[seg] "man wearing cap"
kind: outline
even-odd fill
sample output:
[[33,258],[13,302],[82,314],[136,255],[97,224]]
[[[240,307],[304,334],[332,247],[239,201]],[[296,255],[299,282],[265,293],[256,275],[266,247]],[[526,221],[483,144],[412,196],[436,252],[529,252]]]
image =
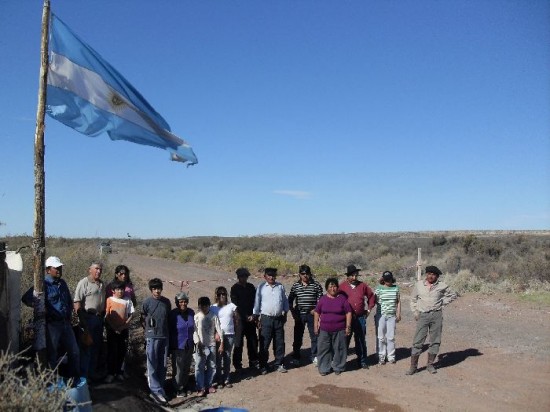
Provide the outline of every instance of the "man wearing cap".
[[[348,350],[352,335],[354,336],[355,350],[360,367],[364,369],[368,369],[367,356],[366,331],[366,320],[375,304],[375,296],[372,290],[366,283],[362,282],[357,279],[361,270],[354,265],[348,265],[346,272],[347,279],[340,284],[339,291],[343,293],[347,296],[348,301],[352,308],[352,319],[351,330],[352,334],[346,336]],[[367,308],[365,308],[365,298],[367,301]]]
[[276,282],[277,268],[266,268],[264,271],[265,282],[262,282],[257,288],[253,313],[257,320],[259,318],[260,338],[259,360],[262,376],[267,373],[268,360],[269,354],[268,350],[272,340],[275,354],[275,360],[274,364],[277,371],[285,374],[288,370],[284,367],[283,362],[285,352],[284,331],[289,306],[284,286],[280,283]]
[[247,349],[249,366],[252,370],[258,368],[258,338],[256,328],[256,322],[253,313],[256,291],[255,286],[247,281],[250,275],[249,269],[243,267],[236,270],[238,281],[231,287],[230,294],[231,300],[237,307],[237,312],[240,318],[240,323],[241,330],[236,333],[236,337],[235,346],[233,352],[233,364],[236,371],[242,370],[242,356],[245,336],[247,341]]
[[103,267],[101,263],[93,262],[89,268],[87,276],[79,281],[76,288],[74,298],[74,309],[78,315],[81,329],[92,338],[92,343],[88,346],[81,340],[80,350],[81,370],[82,375],[90,379],[100,379],[95,375],[98,357],[100,352],[103,340],[103,319],[105,315],[105,304],[106,298],[105,285],[101,278],[102,271]]
[[[71,324],[72,311],[73,307],[69,289],[65,281],[61,278],[62,274],[63,264],[58,257],[52,256],[45,261],[46,273],[44,279],[44,285],[46,317],[46,340],[49,366],[53,369],[58,365],[59,358],[66,353],[68,357],[68,374],[70,378],[78,379],[80,375],[79,367],[80,363],[80,357],[79,350]],[[32,287],[22,296],[22,301],[28,306],[33,306],[33,300],[34,288]]]
[[457,294],[453,291],[443,282],[439,280],[439,276],[443,273],[435,266],[426,266],[426,278],[416,282],[410,300],[410,306],[417,323],[411,351],[411,365],[406,374],[411,375],[417,372],[418,363],[422,348],[428,334],[430,335],[430,341],[428,352],[427,371],[433,374],[437,372],[434,366],[434,362],[439,351],[441,340],[443,316],[442,315],[442,308],[457,298]]
[[311,361],[315,366],[317,363],[317,336],[314,332],[314,310],[319,300],[323,294],[322,286],[312,278],[311,270],[309,266],[304,264],[299,267],[299,273],[300,279],[292,285],[288,298],[290,310],[295,322],[294,327],[294,335],[292,361],[293,365],[300,365],[300,352],[302,345],[304,332],[307,325],[311,343]]

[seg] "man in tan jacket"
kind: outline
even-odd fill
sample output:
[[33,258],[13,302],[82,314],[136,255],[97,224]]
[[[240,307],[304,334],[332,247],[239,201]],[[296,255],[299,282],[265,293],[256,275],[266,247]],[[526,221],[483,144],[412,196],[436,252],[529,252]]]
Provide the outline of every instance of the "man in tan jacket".
[[417,281],[411,296],[410,305],[412,311],[417,322],[416,329],[411,350],[411,364],[409,369],[405,374],[412,375],[417,372],[418,362],[422,349],[424,343],[428,334],[430,335],[430,342],[428,350],[428,355],[427,370],[433,374],[437,372],[434,366],[434,362],[439,350],[441,340],[443,316],[442,315],[442,308],[457,298],[457,294],[453,291],[443,282],[439,280],[439,276],[443,273],[435,266],[426,266],[426,279]]

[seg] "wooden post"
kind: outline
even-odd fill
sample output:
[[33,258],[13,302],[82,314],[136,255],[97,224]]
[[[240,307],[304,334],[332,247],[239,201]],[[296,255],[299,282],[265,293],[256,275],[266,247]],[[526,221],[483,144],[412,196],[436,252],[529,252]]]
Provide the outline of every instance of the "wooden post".
[[421,281],[422,269],[421,252],[421,248],[418,248],[417,267],[417,281]]
[[41,60],[39,81],[38,104],[37,108],[34,153],[35,197],[34,229],[32,246],[33,254],[34,293],[34,316],[35,338],[35,349],[42,365],[46,365],[45,304],[43,291],[44,277],[45,247],[45,183],[44,160],[45,145],[44,141],[46,93],[48,69],[48,61],[50,6],[50,0],[44,0],[42,19],[41,42]]

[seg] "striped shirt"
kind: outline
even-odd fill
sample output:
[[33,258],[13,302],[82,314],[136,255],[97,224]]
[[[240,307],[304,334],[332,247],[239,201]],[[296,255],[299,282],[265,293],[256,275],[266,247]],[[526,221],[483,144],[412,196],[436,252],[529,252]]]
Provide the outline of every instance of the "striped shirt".
[[288,297],[289,305],[292,310],[294,306],[293,304],[295,300],[295,306],[301,314],[305,314],[311,312],[316,307],[317,303],[323,294],[322,286],[315,280],[311,279],[311,281],[305,285],[301,281],[295,282],[292,286]]
[[396,316],[397,304],[400,298],[400,293],[399,286],[395,285],[390,286],[380,285],[375,288],[375,293],[377,300],[377,313],[382,315],[393,316]]

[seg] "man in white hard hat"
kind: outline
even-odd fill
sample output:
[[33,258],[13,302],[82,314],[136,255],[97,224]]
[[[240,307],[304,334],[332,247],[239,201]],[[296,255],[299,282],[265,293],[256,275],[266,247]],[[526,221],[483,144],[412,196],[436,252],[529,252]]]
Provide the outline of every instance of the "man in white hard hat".
[[[68,377],[78,379],[80,375],[79,371],[80,359],[79,350],[71,323],[73,304],[69,289],[65,281],[61,279],[62,275],[63,264],[58,257],[52,256],[47,259],[45,264],[46,272],[44,279],[44,287],[46,315],[46,333],[47,349],[49,366],[53,369],[58,365],[59,361],[64,355],[68,355]],[[33,297],[34,289],[32,286],[23,296],[22,301],[28,306],[33,306]]]

